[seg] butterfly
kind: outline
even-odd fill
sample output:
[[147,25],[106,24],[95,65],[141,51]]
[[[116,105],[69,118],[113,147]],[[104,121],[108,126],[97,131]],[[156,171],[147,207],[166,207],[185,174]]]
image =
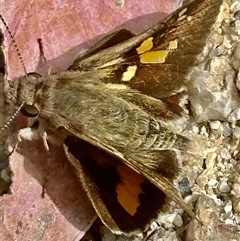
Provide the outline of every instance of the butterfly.
[[30,118],[36,118],[39,124],[39,129],[46,133],[62,144],[66,156],[72,165],[78,178],[100,219],[113,233],[130,235],[142,232],[150,222],[161,212],[167,212],[170,201],[174,201],[192,217],[197,219],[194,213],[183,200],[179,194],[176,182],[181,171],[178,153],[185,152],[190,148],[191,140],[187,137],[177,133],[169,126],[168,122],[181,116],[182,109],[175,101],[169,101],[168,97],[181,92],[184,88],[184,82],[188,74],[205,44],[207,36],[218,15],[222,0],[192,0],[163,20],[141,34],[134,36],[129,31],[120,30],[102,39],[84,54],[75,60],[68,70],[47,76],[43,76],[33,73],[18,78],[11,82],[7,95],[8,104],[19,108],[23,114]]

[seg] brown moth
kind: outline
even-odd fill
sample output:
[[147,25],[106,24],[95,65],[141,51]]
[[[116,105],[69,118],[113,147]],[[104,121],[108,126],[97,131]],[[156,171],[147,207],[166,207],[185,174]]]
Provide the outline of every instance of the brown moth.
[[21,107],[21,111],[30,118],[37,118],[42,135],[46,133],[64,146],[65,152],[100,219],[113,232],[117,234],[131,234],[141,232],[160,211],[166,212],[170,200],[174,201],[189,214],[192,218],[196,218],[194,213],[183,200],[179,194],[175,181],[180,173],[180,164],[176,153],[188,151],[190,140],[186,137],[176,133],[167,125],[167,121],[180,116],[182,110],[178,105],[161,100],[181,91],[184,86],[184,81],[204,45],[208,34],[218,14],[222,0],[192,0],[165,19],[138,36],[134,36],[126,30],[119,31],[106,37],[95,45],[85,54],[77,59],[67,71],[47,76],[41,76],[35,73],[20,77],[10,82],[10,87],[6,97],[10,106]]

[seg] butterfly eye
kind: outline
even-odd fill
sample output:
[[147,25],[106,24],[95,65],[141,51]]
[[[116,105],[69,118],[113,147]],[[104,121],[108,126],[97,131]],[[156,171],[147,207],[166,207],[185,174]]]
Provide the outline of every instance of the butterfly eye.
[[33,118],[38,116],[39,114],[39,110],[33,105],[28,105],[26,104],[22,107],[21,112],[21,113],[27,117],[31,117]]

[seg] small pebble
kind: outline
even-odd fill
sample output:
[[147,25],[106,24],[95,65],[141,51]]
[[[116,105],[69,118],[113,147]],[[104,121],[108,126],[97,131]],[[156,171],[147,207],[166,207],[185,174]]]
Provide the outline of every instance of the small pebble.
[[210,186],[214,186],[219,182],[215,179],[211,179],[208,181],[208,185]]
[[215,152],[212,152],[208,153],[205,163],[206,163],[206,167],[207,169],[213,167],[216,161],[217,153]]
[[226,213],[230,213],[232,210],[232,205],[231,204],[227,204],[224,208],[224,209]]
[[223,159],[228,159],[226,160],[231,159],[231,155],[228,150],[227,148],[222,148],[220,152],[220,154]]
[[236,194],[240,194],[240,184],[236,183],[234,183],[233,186],[233,190],[235,193]]
[[172,214],[166,215],[166,222],[173,223],[173,222],[175,219],[177,215],[178,214],[174,213]]
[[198,132],[199,134],[199,128],[197,126],[193,126],[192,128],[192,132],[197,134]]
[[225,122],[226,123],[222,123],[221,127],[223,136],[225,136],[226,137],[231,135],[232,131],[229,125],[229,123]]
[[175,226],[180,227],[183,225],[183,221],[181,216],[178,214],[177,214],[173,222]]
[[221,125],[221,122],[217,120],[215,121],[210,122],[210,128],[213,130],[218,130]]
[[154,221],[154,222],[151,223],[150,228],[153,230],[158,228],[159,227],[158,223]]
[[226,193],[230,191],[230,188],[226,181],[220,181],[218,186],[218,190],[224,193]]
[[239,139],[240,137],[240,127],[236,126],[233,131],[233,135],[237,138]]
[[234,166],[238,163],[237,162],[235,159],[231,158],[229,162],[229,163]]
[[232,219],[226,219],[225,222],[227,225],[233,225],[234,223]]
[[209,135],[207,132],[206,127],[204,126],[202,126],[200,133],[202,135],[206,137],[210,136]]

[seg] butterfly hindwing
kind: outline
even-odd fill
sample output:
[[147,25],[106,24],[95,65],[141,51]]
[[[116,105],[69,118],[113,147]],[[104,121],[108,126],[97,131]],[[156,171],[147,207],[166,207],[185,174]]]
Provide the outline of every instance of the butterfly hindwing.
[[[68,137],[65,142],[65,151],[69,160],[72,164],[79,179],[87,192],[87,194],[99,216],[106,226],[116,233],[133,234],[145,229],[153,218],[161,211],[167,210],[167,205],[169,200],[164,192],[154,185],[146,178],[129,167],[119,160],[95,147],[74,137]],[[161,166],[168,165],[171,161],[172,165],[172,174],[166,173],[167,178],[171,181],[177,177],[179,170],[178,162],[174,153],[170,151],[166,151],[158,161]],[[164,176],[160,169],[159,173]]]

